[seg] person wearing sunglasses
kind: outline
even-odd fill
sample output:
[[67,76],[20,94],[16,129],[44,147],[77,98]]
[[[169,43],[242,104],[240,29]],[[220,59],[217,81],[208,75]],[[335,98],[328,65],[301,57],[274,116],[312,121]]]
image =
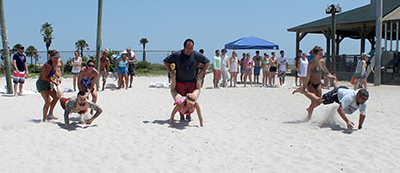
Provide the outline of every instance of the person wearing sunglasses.
[[[309,92],[305,91],[303,87],[300,87],[291,94],[298,92],[304,95],[311,100],[312,104],[316,105],[314,108],[321,104],[327,105],[335,102],[339,104],[337,111],[342,119],[347,123],[347,129],[352,130],[354,125],[354,123],[347,118],[346,114],[353,114],[358,108],[360,111],[358,129],[361,129],[366,116],[367,101],[369,97],[369,92],[365,89],[361,89],[357,92],[345,86],[338,86],[333,79],[334,86],[335,88],[327,93],[319,97],[314,93]],[[308,112],[313,111],[308,109],[307,109]]]
[[[89,94],[91,93],[92,95],[92,102],[95,103],[97,102],[97,94],[96,83],[98,79],[99,75],[99,73],[95,68],[95,64],[93,60],[89,60],[87,63],[87,66],[82,68],[78,76],[78,85],[79,91],[83,91]],[[93,110],[90,112],[93,113]]]

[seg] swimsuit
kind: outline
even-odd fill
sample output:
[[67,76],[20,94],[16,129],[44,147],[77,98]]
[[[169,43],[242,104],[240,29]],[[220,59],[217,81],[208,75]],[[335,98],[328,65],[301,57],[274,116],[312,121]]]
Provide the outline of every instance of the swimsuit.
[[49,74],[49,76],[53,76],[54,74],[53,70],[52,68]]
[[87,88],[90,88],[91,83],[92,84],[94,77],[94,73],[92,73],[92,77],[93,78],[89,79],[85,77],[87,71],[85,71],[85,73],[82,78],[81,83],[81,84]]
[[268,66],[269,62],[270,61],[265,62],[264,60],[263,63],[263,64],[267,64],[267,67],[263,69],[266,71],[270,70],[269,69],[269,64]]
[[322,66],[320,71],[319,72],[316,66],[313,71],[310,73],[321,73],[323,71],[323,67]]
[[319,88],[317,87],[322,83],[314,84],[310,82],[308,82],[308,85],[312,84],[312,85],[315,89]]
[[[182,105],[180,110],[178,110],[181,114],[188,115],[193,113],[195,109],[194,106],[193,104],[192,106],[192,111],[190,112],[184,112],[183,107],[184,109],[184,105]],[[182,97],[173,104],[176,105],[179,103],[183,103],[185,101],[186,97]]]

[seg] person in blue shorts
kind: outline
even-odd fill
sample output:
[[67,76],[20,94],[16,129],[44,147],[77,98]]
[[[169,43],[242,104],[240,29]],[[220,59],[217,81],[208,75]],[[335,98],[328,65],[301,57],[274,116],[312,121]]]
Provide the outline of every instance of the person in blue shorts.
[[258,54],[261,53],[257,50],[255,53],[257,54],[252,58],[254,63],[254,81],[255,83],[259,83],[260,69],[261,71],[262,61],[262,57]]
[[[128,89],[128,69],[127,52],[125,51],[123,51],[120,58],[118,58],[116,65],[117,66],[117,70],[119,78],[118,86],[119,88],[123,88],[125,86],[126,89]],[[124,86],[124,82],[125,80],[125,84]]]

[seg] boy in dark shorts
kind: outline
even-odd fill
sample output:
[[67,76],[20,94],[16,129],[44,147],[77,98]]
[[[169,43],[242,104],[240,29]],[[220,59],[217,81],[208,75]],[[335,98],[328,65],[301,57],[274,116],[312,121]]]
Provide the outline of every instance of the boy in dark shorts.
[[338,86],[334,81],[334,89],[325,94],[321,97],[316,96],[314,93],[310,93],[306,91],[301,87],[295,90],[292,94],[298,92],[304,95],[312,101],[316,105],[313,109],[309,108],[307,109],[308,113],[308,118],[310,119],[314,108],[322,104],[327,105],[335,102],[339,104],[337,111],[341,117],[346,123],[349,130],[353,130],[354,123],[347,118],[345,114],[353,114],[358,108],[360,111],[359,122],[358,129],[361,129],[366,116],[366,109],[367,105],[366,101],[367,101],[369,97],[368,90],[362,89],[357,92],[350,89],[344,86]]

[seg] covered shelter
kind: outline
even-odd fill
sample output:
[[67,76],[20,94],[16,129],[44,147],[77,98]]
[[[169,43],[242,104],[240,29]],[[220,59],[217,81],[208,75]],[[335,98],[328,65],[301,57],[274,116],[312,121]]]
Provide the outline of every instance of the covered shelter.
[[250,36],[248,37],[244,37],[229,43],[225,44],[225,49],[279,49],[279,45],[273,43],[260,38],[254,37],[255,36]]
[[[339,55],[340,45],[341,41],[346,38],[357,39],[361,39],[360,44],[360,54],[366,52],[365,47],[366,39],[371,43],[371,50],[375,50],[375,24],[376,20],[371,14],[371,5],[369,4],[364,6],[344,12],[336,14],[336,34],[333,35],[332,28],[331,17],[327,17],[287,29],[290,32],[296,32],[296,53],[299,49],[301,40],[304,39],[307,34],[322,34],[326,39],[326,53],[327,65],[331,67],[335,66],[338,72],[343,71],[353,72],[357,58],[350,57],[350,59],[354,59],[354,61],[350,63],[349,57],[335,56],[336,64],[331,64],[332,60],[330,53],[331,39],[335,36],[336,42],[336,55]],[[398,54],[399,48],[400,30],[399,26],[400,18],[400,0],[383,0],[383,8],[382,17],[383,29],[382,38],[385,39],[383,43],[384,45],[384,50],[382,56],[382,65],[398,65],[394,68],[394,72],[398,73],[399,63],[387,64],[388,62]],[[385,57],[385,52],[392,52],[391,57]],[[384,77],[382,77],[382,83],[384,83]],[[392,43],[397,43],[394,47]],[[343,79],[349,79],[347,76]]]

